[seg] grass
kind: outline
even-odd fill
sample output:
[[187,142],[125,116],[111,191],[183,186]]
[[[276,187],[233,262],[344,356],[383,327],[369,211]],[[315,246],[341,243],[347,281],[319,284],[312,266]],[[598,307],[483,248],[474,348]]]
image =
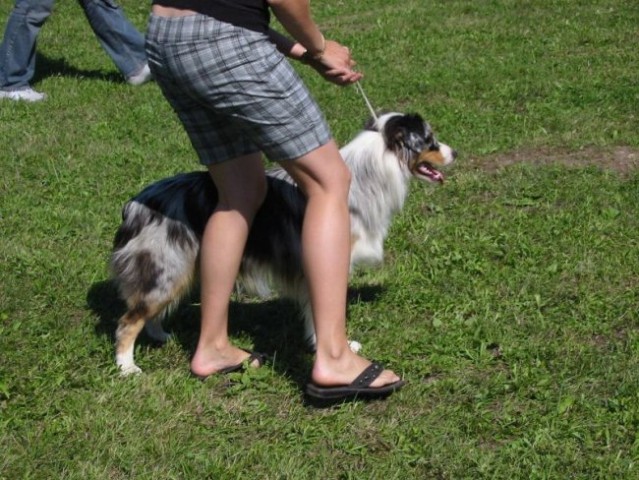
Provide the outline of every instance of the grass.
[[[114,369],[112,336],[122,306],[108,280],[106,264],[121,205],[144,185],[165,176],[198,168],[187,138],[155,85],[127,87],[99,48],[77,4],[61,1],[40,35],[37,87],[50,96],[42,105],[0,103],[0,415],[0,478],[181,478],[505,478],[637,478],[639,455],[639,334],[638,299],[639,174],[613,163],[611,153],[623,149],[627,165],[639,156],[639,92],[636,38],[639,11],[628,2],[534,0],[399,2],[313,2],[314,13],[327,34],[351,46],[365,75],[364,86],[376,108],[420,112],[432,122],[441,139],[462,153],[442,189],[415,184],[406,208],[391,230],[383,269],[358,272],[352,281],[349,327],[351,337],[362,341],[366,354],[403,373],[410,385],[385,402],[350,404],[324,411],[307,407],[300,398],[311,360],[299,347],[296,314],[286,302],[239,299],[233,305],[233,337],[238,344],[263,349],[276,356],[272,367],[199,384],[188,376],[188,363],[198,331],[197,305],[185,305],[167,323],[176,338],[161,349],[143,338],[135,355],[145,374],[122,380]],[[322,106],[339,142],[346,142],[358,129],[368,112],[355,90],[332,87],[300,66],[300,71]],[[122,0],[128,16],[143,30],[149,6]],[[3,20],[11,5],[0,5]]]

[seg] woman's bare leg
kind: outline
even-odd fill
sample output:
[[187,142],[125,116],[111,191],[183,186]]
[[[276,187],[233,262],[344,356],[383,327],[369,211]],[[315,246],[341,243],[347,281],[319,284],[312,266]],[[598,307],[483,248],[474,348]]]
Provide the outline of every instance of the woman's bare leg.
[[191,362],[191,370],[195,374],[203,377],[212,374],[223,368],[238,364],[250,356],[246,352],[232,345],[228,336],[228,312],[230,297],[234,287],[251,223],[266,194],[266,181],[261,154],[258,153],[210,166],[209,171],[218,191],[219,200],[217,207],[207,223],[202,240],[200,257],[201,285],[201,330],[195,354]]
[[[312,374],[313,383],[321,386],[348,385],[369,365],[369,361],[352,352],[349,347],[346,332],[346,315],[347,287],[350,259],[350,220],[348,208],[348,194],[350,183],[350,172],[344,163],[335,142],[331,142],[296,160],[280,163],[294,179],[306,195],[308,201],[305,213],[302,235],[304,270],[308,282],[317,340],[317,352]],[[399,380],[399,376],[386,369],[370,386],[382,386]]]

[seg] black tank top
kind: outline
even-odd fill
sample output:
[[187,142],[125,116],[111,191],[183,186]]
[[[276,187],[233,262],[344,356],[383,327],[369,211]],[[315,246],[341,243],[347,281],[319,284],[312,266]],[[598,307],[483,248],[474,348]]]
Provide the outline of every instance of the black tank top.
[[210,16],[218,20],[255,31],[262,32],[266,32],[268,29],[270,18],[268,6],[265,0],[153,0],[152,4],[161,6],[192,10],[202,14]]

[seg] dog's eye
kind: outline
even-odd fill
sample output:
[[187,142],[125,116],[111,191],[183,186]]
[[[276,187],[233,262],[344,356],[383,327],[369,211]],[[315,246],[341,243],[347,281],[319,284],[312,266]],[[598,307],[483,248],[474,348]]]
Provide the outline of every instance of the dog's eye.
[[432,150],[436,149],[439,147],[437,142],[432,134],[430,134],[425,137],[425,142],[429,149]]

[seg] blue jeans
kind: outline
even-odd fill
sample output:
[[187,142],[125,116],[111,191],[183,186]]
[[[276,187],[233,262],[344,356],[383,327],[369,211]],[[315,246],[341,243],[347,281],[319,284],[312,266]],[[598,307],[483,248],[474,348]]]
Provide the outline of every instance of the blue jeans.
[[[55,0],[15,0],[15,6],[9,17],[4,36],[0,49],[0,89],[11,90],[28,87],[35,72],[36,39],[41,28],[51,13]],[[144,38],[125,16],[123,10],[112,0],[78,0],[93,31],[104,49],[124,76],[128,77],[139,72],[147,62],[144,44]]]

